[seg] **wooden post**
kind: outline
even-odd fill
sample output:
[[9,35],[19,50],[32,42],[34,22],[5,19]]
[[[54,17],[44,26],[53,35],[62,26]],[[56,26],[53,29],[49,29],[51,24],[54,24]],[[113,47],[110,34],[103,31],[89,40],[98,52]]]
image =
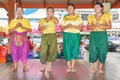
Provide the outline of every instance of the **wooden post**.
[[8,10],[6,6],[5,7],[5,3],[4,5],[0,0],[0,7],[4,8],[8,13]]
[[105,0],[106,4],[108,1],[109,0]]
[[118,4],[118,0],[116,0],[113,5],[116,7]]
[[8,0],[8,17],[9,21],[8,19],[9,23],[14,17],[14,0]]
[[17,7],[21,7],[22,6],[21,1],[22,0],[16,0],[17,6]]
[[105,0],[102,0],[102,3],[105,3]]
[[[8,0],[8,18],[9,24],[11,20],[15,17],[14,12],[14,6],[15,8],[14,4],[15,4],[14,0]],[[9,41],[8,54],[12,53],[11,52],[11,33],[9,33],[9,38],[8,36],[9,39]]]
[[67,3],[68,5],[70,2],[70,0],[68,0]]
[[46,8],[46,0],[44,0],[44,8]]

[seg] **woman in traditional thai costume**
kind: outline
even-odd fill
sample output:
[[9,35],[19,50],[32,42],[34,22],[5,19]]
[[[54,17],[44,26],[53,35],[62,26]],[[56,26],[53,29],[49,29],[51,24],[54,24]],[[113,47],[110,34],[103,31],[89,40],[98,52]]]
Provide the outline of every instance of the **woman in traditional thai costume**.
[[12,39],[11,37],[12,41],[12,45],[11,50],[12,48],[11,52],[12,50],[12,58],[14,63],[14,67],[12,71],[16,71],[18,68],[18,62],[21,58],[21,60],[23,64],[23,71],[27,72],[29,70],[26,68],[26,64],[29,50],[29,46],[28,41],[27,32],[30,32],[31,30],[30,22],[25,18],[21,15],[23,15],[23,9],[20,7],[19,6],[16,10],[16,13],[17,17],[12,20],[11,21],[8,28],[10,34],[11,32],[12,34]]
[[42,69],[40,70],[41,72],[45,71],[46,65],[47,61],[48,63],[48,65],[46,70],[49,71],[51,71],[52,67],[52,63],[56,60],[57,50],[57,42],[56,31],[55,30],[56,26],[58,23],[59,22],[57,18],[55,17],[54,16],[54,8],[50,7],[48,7],[46,11],[46,15],[48,15],[44,18],[40,19],[39,26],[38,25],[38,30],[42,32],[41,48],[40,60],[42,64]]
[[95,13],[94,15],[89,15],[88,18],[88,23],[87,28],[91,30],[90,37],[90,42],[89,57],[89,62],[92,63],[93,63],[93,71],[95,74],[96,70],[97,62],[98,60],[98,69],[99,67],[98,71],[99,73],[103,73],[103,65],[105,62],[107,55],[108,45],[108,41],[107,34],[106,30],[111,28],[111,23],[110,14],[108,13],[103,13],[102,10],[103,12],[103,7],[102,3],[98,2],[94,5],[94,9]]
[[80,30],[82,30],[83,21],[82,21],[81,17],[77,14],[74,13],[75,9],[75,8],[74,4],[69,3],[67,7],[68,15],[64,16],[64,17],[61,23],[61,27],[64,33],[63,34],[63,52],[65,59],[67,62],[68,67],[67,72],[75,72],[75,67],[74,69],[75,61],[77,58],[79,53],[80,41]]

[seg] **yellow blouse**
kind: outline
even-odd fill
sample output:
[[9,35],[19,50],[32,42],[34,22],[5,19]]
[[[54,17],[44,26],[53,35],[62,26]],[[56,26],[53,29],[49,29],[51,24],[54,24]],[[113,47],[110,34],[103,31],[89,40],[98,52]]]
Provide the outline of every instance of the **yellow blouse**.
[[[64,17],[61,23],[62,28],[63,27],[69,25],[67,24],[72,24],[74,26],[78,26],[82,24],[83,24],[83,22],[81,18],[78,14],[73,15],[75,16],[68,16],[68,15]],[[78,29],[79,30],[75,29],[67,28],[69,29],[65,29],[64,32],[78,33],[81,31]]]
[[44,31],[43,29],[43,34],[50,33],[56,33],[55,28],[56,26],[54,22],[52,21],[54,20],[48,20],[50,21],[46,22],[45,18],[42,18],[39,23],[41,26],[42,27],[43,26],[47,27]]
[[[105,25],[107,21],[110,21],[111,20],[111,16],[110,13],[107,13],[103,14],[103,16],[99,19],[101,20],[97,21],[94,15],[89,15],[88,18],[88,23],[92,24],[96,24],[98,22],[100,24]],[[95,26],[97,27],[92,31],[105,31],[105,30],[99,27],[99,26]]]
[[[24,18],[20,20],[19,20],[15,18],[16,19],[11,20],[10,24],[9,25],[8,30],[13,29],[16,25],[19,21],[23,26],[23,27],[31,29],[31,27],[30,23],[28,19]],[[25,32],[25,30],[23,28],[19,27],[14,31],[21,32]]]

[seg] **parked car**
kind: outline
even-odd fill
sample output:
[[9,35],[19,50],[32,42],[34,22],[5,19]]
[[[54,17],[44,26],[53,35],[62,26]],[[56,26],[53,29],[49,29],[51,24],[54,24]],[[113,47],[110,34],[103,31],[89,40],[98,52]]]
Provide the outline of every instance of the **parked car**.
[[[119,44],[116,44],[111,41],[108,41],[108,52],[118,52],[118,50]],[[85,49],[88,50],[89,50],[89,45],[90,44],[86,45]]]
[[110,41],[108,43],[108,52],[117,52],[117,48],[119,47],[119,44],[116,44]]

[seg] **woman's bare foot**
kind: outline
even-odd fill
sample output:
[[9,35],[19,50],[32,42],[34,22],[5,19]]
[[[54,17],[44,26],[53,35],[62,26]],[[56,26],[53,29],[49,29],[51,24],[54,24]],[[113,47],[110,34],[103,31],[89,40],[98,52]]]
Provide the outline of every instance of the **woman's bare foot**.
[[11,72],[13,72],[17,71],[18,67],[18,63],[14,63],[14,68],[11,69]]
[[67,72],[71,72],[71,69],[69,68],[67,68]]
[[12,70],[11,68],[11,72],[16,72],[17,70],[17,68],[13,68]]
[[23,72],[28,72],[29,70],[25,67],[24,69],[23,67]]
[[102,70],[97,71],[102,74],[103,73],[105,72]]
[[77,71],[73,68],[72,67],[71,72],[75,72]]
[[52,68],[53,67],[47,67],[47,72],[51,72]]
[[28,72],[29,71],[26,66],[26,63],[23,63],[23,72]]
[[96,73],[96,69],[93,69],[93,73],[95,74]]
[[99,61],[99,66],[98,64],[99,70],[98,68],[99,72],[98,70],[99,73],[104,73],[103,68],[104,70],[103,66],[104,67],[102,63]]
[[41,70],[40,71],[40,72],[44,72],[45,70],[45,65],[43,65]]
[[69,60],[67,63],[68,67],[66,71],[69,72],[71,72],[71,62]]
[[45,70],[45,68],[43,68],[39,71],[42,72],[46,71]]
[[93,72],[95,75],[96,72],[97,62],[93,63]]

